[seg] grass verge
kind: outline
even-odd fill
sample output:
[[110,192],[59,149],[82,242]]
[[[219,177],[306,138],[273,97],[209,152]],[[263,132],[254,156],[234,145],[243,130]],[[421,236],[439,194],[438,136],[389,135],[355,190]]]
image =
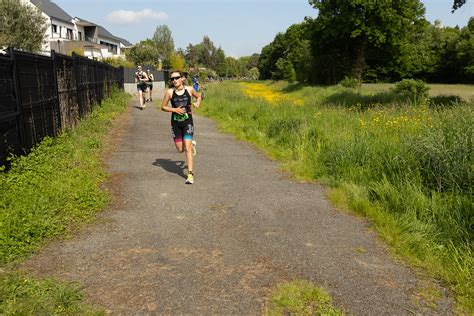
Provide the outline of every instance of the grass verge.
[[272,293],[270,298],[266,307],[265,315],[269,316],[284,315],[344,315],[341,310],[333,306],[331,297],[329,295],[324,289],[316,287],[312,283],[302,280],[297,280],[279,285],[276,290]]
[[262,148],[268,155],[281,161],[284,168],[299,178],[319,181],[332,187],[330,198],[336,205],[370,218],[381,236],[389,242],[394,252],[404,257],[415,266],[444,281],[456,294],[459,313],[474,313],[473,250],[474,232],[473,171],[474,107],[472,101],[450,97],[412,101],[374,86],[357,90],[340,87],[311,87],[282,83],[257,82],[249,83],[225,82],[208,86],[205,103],[199,113],[218,120],[220,128]]
[[[70,285],[56,284],[50,280],[45,281],[30,279],[15,272],[15,263],[19,262],[42,246],[44,242],[54,236],[68,234],[81,225],[94,219],[94,215],[105,207],[109,200],[109,196],[101,187],[107,176],[102,163],[102,155],[107,147],[105,137],[116,117],[124,111],[129,100],[129,96],[122,92],[114,92],[112,96],[94,109],[93,113],[73,130],[67,130],[55,138],[46,138],[26,156],[12,158],[11,169],[8,173],[0,173],[0,247],[1,282],[0,314],[48,314],[67,313],[78,308],[76,302],[81,300],[76,288]],[[67,302],[71,302],[71,311]],[[20,308],[15,311],[14,306]]]

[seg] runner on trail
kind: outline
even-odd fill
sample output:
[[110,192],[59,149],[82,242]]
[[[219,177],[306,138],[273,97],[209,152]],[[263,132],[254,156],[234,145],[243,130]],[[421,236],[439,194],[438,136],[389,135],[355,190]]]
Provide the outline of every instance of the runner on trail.
[[194,76],[196,77],[193,77],[193,87],[195,91],[199,92],[199,80],[198,76]]
[[140,109],[144,109],[146,106],[144,100],[144,93],[146,92],[147,86],[148,78],[147,74],[143,71],[142,70],[142,66],[138,65],[137,67],[137,71],[135,74],[135,81],[137,84],[137,88],[139,95],[139,97]]
[[[161,110],[172,113],[171,118],[171,129],[176,149],[181,153],[185,150],[188,173],[185,184],[194,184],[193,161],[193,157],[196,153],[196,143],[193,139],[194,129],[191,104],[198,109],[201,103],[201,95],[192,87],[184,85],[185,77],[183,73],[179,71],[172,71],[170,77],[172,87],[166,91],[162,101]],[[192,97],[196,98],[196,103],[191,102]],[[171,107],[169,106],[169,102],[171,102]]]
[[193,86],[194,90],[200,93],[201,94],[201,98],[204,99],[204,93],[203,89],[200,89],[199,76],[195,75],[197,76],[193,77]]
[[151,73],[150,69],[147,69],[147,73],[148,79],[149,79],[147,83],[148,89],[148,101],[152,102],[152,96],[153,84],[154,78],[153,73]]

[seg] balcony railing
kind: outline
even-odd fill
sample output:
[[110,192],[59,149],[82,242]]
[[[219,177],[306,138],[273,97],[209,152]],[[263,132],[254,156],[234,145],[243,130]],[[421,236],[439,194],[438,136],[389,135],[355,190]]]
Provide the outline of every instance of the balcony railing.
[[87,36],[85,37],[86,41],[94,43],[99,44],[99,42],[98,38],[93,37],[89,37]]

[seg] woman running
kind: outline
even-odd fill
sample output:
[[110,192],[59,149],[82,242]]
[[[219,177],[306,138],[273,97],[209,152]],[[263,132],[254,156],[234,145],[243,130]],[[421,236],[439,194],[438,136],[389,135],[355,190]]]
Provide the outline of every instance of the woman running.
[[[193,163],[193,157],[196,153],[196,143],[193,139],[194,129],[191,104],[198,109],[201,102],[201,95],[191,87],[184,85],[185,78],[183,73],[179,71],[173,71],[170,76],[170,80],[172,84],[173,88],[167,90],[162,101],[161,110],[172,113],[171,118],[171,129],[176,149],[181,153],[185,150],[188,173],[185,184],[194,184]],[[196,103],[191,102],[192,97],[196,98]],[[171,102],[171,107],[167,105]]]

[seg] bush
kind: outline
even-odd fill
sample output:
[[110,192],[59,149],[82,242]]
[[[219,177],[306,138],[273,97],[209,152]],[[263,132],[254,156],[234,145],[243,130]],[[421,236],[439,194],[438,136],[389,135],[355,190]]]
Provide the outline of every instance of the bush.
[[461,97],[454,95],[439,95],[441,96],[437,96],[430,98],[430,105],[436,107],[448,107],[448,108],[465,103]]
[[404,79],[397,83],[393,91],[398,94],[404,95],[410,98],[414,98],[419,100],[427,98],[428,96],[429,87],[422,80],[408,79]]
[[339,86],[340,85],[347,88],[355,88],[360,87],[361,83],[358,79],[351,77],[349,77],[345,76],[344,79],[339,82]]

